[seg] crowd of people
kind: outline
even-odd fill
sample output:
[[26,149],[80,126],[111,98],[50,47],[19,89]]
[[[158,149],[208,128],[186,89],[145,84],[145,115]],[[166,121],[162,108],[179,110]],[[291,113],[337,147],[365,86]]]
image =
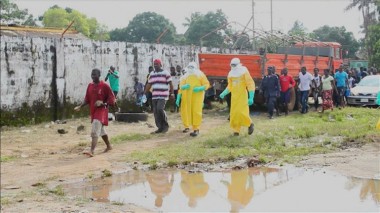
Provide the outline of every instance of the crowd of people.
[[[250,136],[254,130],[254,125],[250,117],[249,107],[254,104],[255,90],[255,83],[246,67],[241,64],[239,58],[233,58],[230,63],[230,70],[225,80],[218,80],[210,81],[198,67],[197,63],[191,62],[183,69],[179,65],[170,68],[170,72],[162,68],[162,63],[160,59],[155,59],[150,67],[145,84],[141,83],[137,77],[134,78],[134,90],[136,105],[153,113],[157,129],[150,134],[166,133],[170,128],[165,110],[167,101],[170,101],[170,112],[180,112],[181,117],[184,128],[182,132],[187,133],[192,128],[190,136],[195,137],[199,135],[203,112],[203,108],[211,108],[211,101],[221,101],[226,100],[228,105],[230,126],[234,136],[239,136],[241,127],[246,127]],[[318,110],[320,96],[322,100],[322,112],[329,109],[333,110],[334,105],[340,108],[345,106],[345,99],[349,94],[350,89],[364,77],[376,73],[376,69],[372,68],[369,73],[362,69],[357,72],[355,69],[347,70],[342,65],[333,73],[328,69],[323,70],[323,75],[319,75],[319,69],[314,67],[313,74],[307,71],[306,67],[302,67],[296,80],[288,74],[288,68],[282,69],[280,75],[276,73],[276,68],[268,65],[267,74],[263,77],[258,93],[264,97],[268,111],[268,116],[271,120],[275,112],[278,117],[283,111],[287,116],[289,112],[288,106],[291,98],[291,91],[296,88],[301,114],[309,113],[308,97],[313,96],[315,110]],[[91,76],[93,81],[88,85],[83,103],[73,109],[79,111],[84,105],[89,105],[92,125],[91,135],[92,139],[91,150],[84,153],[92,157],[99,137],[103,139],[107,147],[105,152],[112,150],[105,128],[108,124],[108,112],[109,106],[118,109],[116,98],[119,91],[119,73],[112,65],[104,81],[100,80],[100,69],[92,69]],[[110,85],[104,82],[108,80]]]
[[319,103],[319,99],[322,98],[321,109],[319,112],[323,113],[327,109],[333,110],[334,106],[340,109],[344,107],[347,102],[347,98],[350,94],[350,90],[363,78],[368,75],[372,75],[377,73],[376,69],[372,67],[368,73],[362,66],[358,72],[354,67],[350,70],[342,64],[334,72],[329,69],[324,69],[321,76],[319,68],[313,68],[313,74],[307,71],[306,67],[302,67],[296,80],[289,76],[287,68],[281,69],[281,75],[276,74],[276,70],[274,66],[268,66],[268,74],[263,78],[259,92],[265,97],[267,105],[269,118],[273,118],[274,110],[279,117],[281,112],[285,112],[285,116],[289,113],[288,107],[290,100],[290,92],[292,88],[297,88],[296,92],[298,102],[297,103],[302,114],[308,113],[310,107],[308,101],[310,96],[313,98],[315,111],[318,111]]

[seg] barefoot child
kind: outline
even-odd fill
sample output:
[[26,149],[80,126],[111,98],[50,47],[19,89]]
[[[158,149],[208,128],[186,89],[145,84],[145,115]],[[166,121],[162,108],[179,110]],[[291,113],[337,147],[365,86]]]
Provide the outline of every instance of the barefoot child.
[[81,107],[89,104],[90,110],[91,120],[92,126],[91,135],[92,139],[91,148],[90,152],[85,152],[83,153],[93,158],[95,148],[98,140],[99,136],[101,136],[105,143],[107,147],[104,152],[106,152],[112,149],[105,128],[108,124],[108,106],[115,106],[115,98],[114,94],[109,86],[104,82],[99,80],[100,76],[100,70],[96,68],[92,70],[91,77],[93,82],[88,85],[86,92],[85,98],[82,104],[74,108],[75,111],[79,111]]

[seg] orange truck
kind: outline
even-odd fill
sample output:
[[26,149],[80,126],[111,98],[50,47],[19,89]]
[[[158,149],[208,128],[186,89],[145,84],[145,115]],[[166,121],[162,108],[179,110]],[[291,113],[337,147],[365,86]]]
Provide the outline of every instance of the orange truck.
[[[236,57],[239,58],[242,64],[247,67],[256,84],[255,103],[260,104],[264,104],[264,98],[259,95],[258,90],[260,87],[261,81],[266,72],[268,66],[276,66],[276,74],[280,74],[280,70],[284,68],[288,68],[288,75],[290,75],[296,80],[298,79],[298,75],[301,67],[305,66],[312,75],[314,68],[319,68],[321,76],[323,73],[323,69],[329,69],[334,72],[343,62],[342,57],[341,44],[334,42],[298,42],[290,47],[282,47],[278,48],[277,53],[267,53],[251,55],[245,54],[222,54],[200,53],[199,52],[198,57],[200,68],[210,80],[219,80],[226,79],[229,71],[230,71],[230,63],[231,59]],[[293,110],[296,99],[295,91],[293,90],[291,94],[291,100],[288,108]]]

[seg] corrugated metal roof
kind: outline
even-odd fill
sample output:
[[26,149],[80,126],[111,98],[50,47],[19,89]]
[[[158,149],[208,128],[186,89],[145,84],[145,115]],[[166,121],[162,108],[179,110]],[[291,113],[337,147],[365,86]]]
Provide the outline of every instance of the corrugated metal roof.
[[[44,28],[25,26],[16,26],[0,25],[0,35],[2,36],[27,37],[38,37],[57,38],[61,38],[62,34],[63,33],[65,29],[53,28]],[[88,38],[82,34],[74,30],[67,30],[64,35],[63,37],[65,38],[82,39],[90,39]]]

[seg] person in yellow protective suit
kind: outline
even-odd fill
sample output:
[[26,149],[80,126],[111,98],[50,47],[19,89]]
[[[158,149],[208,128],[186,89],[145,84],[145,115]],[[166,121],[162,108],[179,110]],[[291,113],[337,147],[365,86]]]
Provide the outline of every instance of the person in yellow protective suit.
[[181,116],[185,129],[183,132],[189,132],[189,126],[192,125],[194,131],[190,135],[194,137],[199,134],[199,128],[201,124],[202,120],[202,112],[204,97],[204,91],[208,89],[209,85],[209,81],[202,71],[199,70],[197,64],[194,62],[190,62],[186,69],[186,74],[180,78],[180,82],[178,94],[177,96],[176,105],[180,107]]
[[239,210],[243,208],[250,202],[254,195],[254,188],[252,176],[250,175],[249,174],[248,170],[235,170],[231,171],[231,181],[230,183],[226,181],[220,181],[228,187],[228,199],[231,205],[231,211],[229,212],[239,212]]
[[240,63],[240,59],[234,58],[230,62],[231,70],[228,75],[228,85],[226,89],[219,95],[222,100],[227,94],[231,93],[231,98],[230,121],[230,125],[234,132],[234,136],[239,136],[241,126],[248,127],[248,134],[251,135],[254,130],[254,125],[249,115],[249,106],[253,104],[255,87],[255,83],[249,73],[248,69]]
[[190,173],[185,171],[181,171],[181,179],[182,177],[181,184],[181,188],[184,194],[189,198],[188,205],[193,208],[196,206],[197,200],[199,198],[205,197],[207,194],[209,189],[209,185],[205,182],[204,178],[203,173]]

